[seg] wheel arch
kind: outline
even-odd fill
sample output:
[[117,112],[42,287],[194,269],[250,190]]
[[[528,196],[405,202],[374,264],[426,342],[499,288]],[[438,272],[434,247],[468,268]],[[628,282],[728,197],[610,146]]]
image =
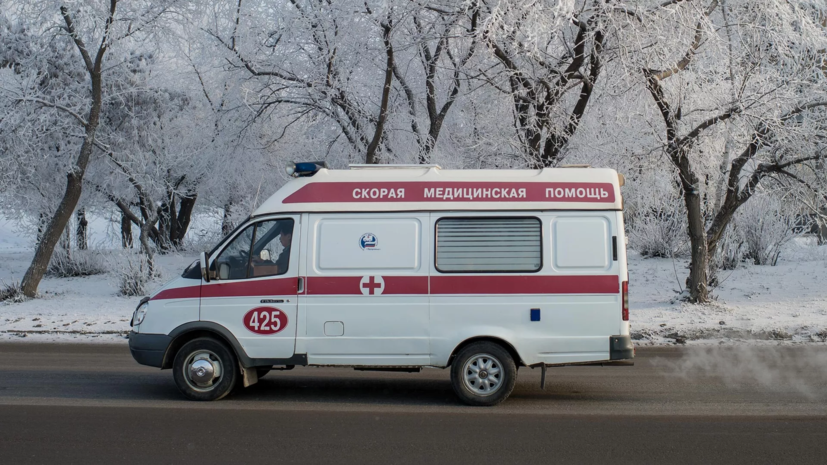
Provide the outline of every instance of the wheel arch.
[[447,366],[450,367],[459,352],[470,344],[477,342],[491,342],[502,346],[512,357],[517,366],[525,366],[519,353],[513,345],[505,339],[493,336],[476,336],[464,340],[455,347],[451,353],[448,360]]
[[199,337],[212,337],[227,344],[233,351],[239,363],[243,368],[260,367],[271,367],[277,365],[307,365],[307,354],[294,354],[291,358],[280,359],[250,358],[242,346],[229,329],[215,322],[203,321],[194,321],[179,326],[168,334],[172,339],[164,355],[162,363],[162,369],[171,368],[176,354],[181,347],[188,342]]
[[199,321],[184,324],[179,326],[168,334],[172,339],[164,355],[161,368],[164,369],[172,368],[173,361],[178,351],[183,345],[192,340],[202,337],[211,337],[227,344],[233,351],[242,366],[248,367],[250,359],[237,340],[228,329],[216,323]]

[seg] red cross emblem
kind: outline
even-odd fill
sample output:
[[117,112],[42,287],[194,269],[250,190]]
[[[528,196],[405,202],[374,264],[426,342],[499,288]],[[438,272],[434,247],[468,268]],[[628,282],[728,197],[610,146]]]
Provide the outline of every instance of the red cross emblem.
[[383,278],[380,276],[364,276],[360,282],[360,290],[363,295],[381,295],[384,289],[385,285]]

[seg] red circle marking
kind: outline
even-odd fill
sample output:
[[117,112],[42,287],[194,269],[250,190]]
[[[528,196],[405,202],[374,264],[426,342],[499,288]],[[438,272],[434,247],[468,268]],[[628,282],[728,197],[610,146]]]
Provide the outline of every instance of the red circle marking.
[[277,333],[283,330],[288,324],[288,320],[287,316],[282,310],[271,307],[259,307],[251,310],[246,313],[243,318],[244,326],[250,331],[257,334],[267,335]]

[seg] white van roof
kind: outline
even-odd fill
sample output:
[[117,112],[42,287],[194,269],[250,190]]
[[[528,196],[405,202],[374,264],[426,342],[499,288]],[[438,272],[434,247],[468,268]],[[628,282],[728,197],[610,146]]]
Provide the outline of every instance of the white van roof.
[[615,170],[584,168],[548,168],[537,170],[446,170],[433,165],[377,165],[373,167],[358,165],[349,170],[319,169],[314,175],[292,179],[268,199],[254,212],[253,216],[284,212],[422,211],[455,210],[621,210],[620,178]]

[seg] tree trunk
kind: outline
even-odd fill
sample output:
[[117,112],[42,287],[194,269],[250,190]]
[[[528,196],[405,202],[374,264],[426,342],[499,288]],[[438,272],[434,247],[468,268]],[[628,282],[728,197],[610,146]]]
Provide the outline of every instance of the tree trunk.
[[184,196],[180,197],[179,208],[176,218],[176,235],[171,238],[174,246],[180,248],[182,245],[190,224],[192,214],[197,197],[197,193],[192,195]]
[[66,255],[66,259],[71,259],[71,218],[65,229],[63,233],[59,242],[60,247],[61,247]]
[[77,210],[77,217],[76,236],[77,246],[78,250],[88,250],[88,223],[85,212],[86,209],[82,208]]
[[[122,216],[129,220],[136,226],[140,227],[142,223],[141,219],[131,211],[127,205],[121,200],[111,197],[110,198],[115,204],[121,212]],[[153,225],[149,232],[149,238],[160,247],[160,233]],[[129,247],[132,247],[133,242],[132,239],[131,227],[129,230]],[[124,231],[124,227],[122,227],[122,231]]]
[[[149,242],[149,238],[150,232],[154,225],[159,219],[155,209],[154,210],[152,200],[147,196],[145,191],[137,183],[135,185],[138,191],[139,202],[144,220],[140,225],[140,232],[139,239],[141,246],[141,251],[146,257],[148,269],[146,279],[152,279],[154,275],[154,251]],[[162,242],[166,240],[162,235],[161,237]]]
[[42,241],[44,231],[47,224],[47,218],[45,214],[41,212],[39,214],[37,231],[36,236],[36,243],[38,244]]
[[236,228],[231,219],[232,204],[229,202],[224,205],[224,210],[221,227],[222,235],[226,237]]
[[172,193],[171,197],[171,201],[169,205],[169,215],[168,219],[169,225],[167,239],[169,245],[175,248],[175,239],[178,235],[178,225],[176,203],[176,195]]
[[[141,218],[135,224],[140,228],[144,227],[145,222],[149,228],[148,237],[152,239],[159,251],[163,252],[169,248],[168,231],[164,229],[161,221],[159,221],[160,213],[161,208],[156,208],[151,201],[147,201],[140,193],[142,189],[138,189],[139,193],[139,200],[138,204],[141,214]],[[156,222],[158,226],[156,229]]]
[[[164,201],[158,209],[158,219],[159,217],[158,226],[159,235],[163,241],[168,240],[170,233],[170,217],[169,213],[170,209],[170,205]],[[144,220],[146,221],[146,217]]]
[[21,285],[22,292],[28,297],[32,298],[36,296],[38,286],[46,271],[55,247],[70,220],[81,194],[82,186],[82,179],[86,166],[91,155],[94,141],[95,130],[97,126],[97,115],[101,106],[98,100],[98,105],[93,108],[96,114],[94,119],[95,126],[87,130],[87,134],[82,145],[78,162],[67,175],[67,183],[63,197],[54,214],[44,231],[36,249],[34,257],[30,266],[24,276]]
[[43,234],[42,240],[38,244],[32,263],[24,275],[21,285],[22,293],[28,297],[35,297],[40,282],[45,274],[55,246],[70,220],[80,198],[82,190],[83,178],[94,148],[96,132],[99,122],[102,103],[102,63],[109,39],[109,31],[114,18],[117,0],[111,0],[109,15],[106,22],[101,43],[93,62],[84,44],[75,32],[74,23],[66,6],[60,6],[61,13],[66,23],[66,28],[82,56],[91,81],[91,103],[88,116],[84,125],[85,133],[78,157],[67,174],[67,183],[63,197]]
[[690,273],[687,284],[689,293],[689,300],[694,303],[704,303],[709,301],[708,284],[708,266],[709,260],[703,212],[699,187],[699,179],[692,170],[687,156],[684,154],[680,157],[681,161],[679,168],[684,199],[687,212],[691,249],[691,256]]
[[132,222],[128,216],[123,213],[121,215],[121,230],[122,248],[127,249],[132,248],[133,244]]
[[148,239],[150,227],[148,223],[145,222],[141,224],[139,239],[141,246],[141,251],[145,255],[147,262],[147,278],[150,279],[154,276],[154,256],[152,248],[149,244],[149,239]]
[[389,101],[389,96],[392,84],[394,59],[393,50],[390,40],[391,25],[389,21],[387,24],[382,23],[383,31],[383,39],[386,49],[387,61],[379,114],[373,138],[368,146],[365,161],[366,164],[378,164],[379,160],[376,154],[379,144],[383,136],[384,127],[387,117]]

